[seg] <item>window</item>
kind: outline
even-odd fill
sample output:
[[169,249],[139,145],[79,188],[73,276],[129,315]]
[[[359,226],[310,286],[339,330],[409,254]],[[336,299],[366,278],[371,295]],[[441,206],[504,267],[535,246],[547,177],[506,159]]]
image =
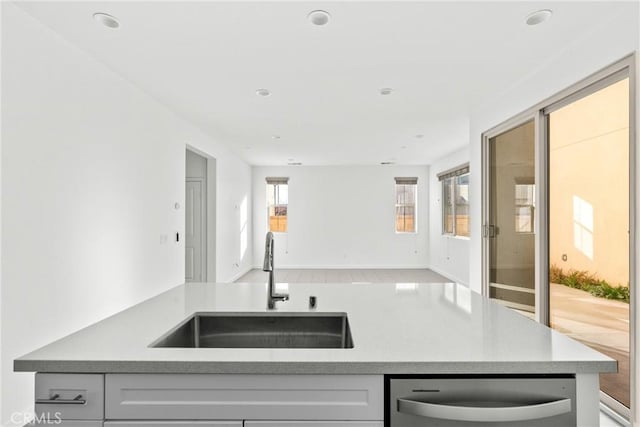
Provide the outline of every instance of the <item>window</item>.
[[448,235],[469,237],[469,164],[438,174],[438,178],[442,183],[443,218],[442,227],[442,233]]
[[515,229],[517,233],[535,233],[534,224],[535,198],[535,184],[530,184],[516,183],[515,188]]
[[414,233],[417,231],[416,222],[417,188],[417,178],[395,178],[396,186],[396,199],[395,208],[396,212],[395,217],[395,230],[399,233]]
[[269,231],[274,232],[287,232],[288,206],[288,178],[279,178],[270,177],[266,178],[267,188],[267,204],[268,226]]

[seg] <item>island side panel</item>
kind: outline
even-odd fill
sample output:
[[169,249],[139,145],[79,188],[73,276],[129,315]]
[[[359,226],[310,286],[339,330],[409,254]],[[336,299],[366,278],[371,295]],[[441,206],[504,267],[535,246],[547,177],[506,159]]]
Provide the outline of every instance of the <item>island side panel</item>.
[[599,376],[597,373],[583,374],[576,374],[576,400],[577,426],[584,427],[598,427],[600,416],[600,399]]

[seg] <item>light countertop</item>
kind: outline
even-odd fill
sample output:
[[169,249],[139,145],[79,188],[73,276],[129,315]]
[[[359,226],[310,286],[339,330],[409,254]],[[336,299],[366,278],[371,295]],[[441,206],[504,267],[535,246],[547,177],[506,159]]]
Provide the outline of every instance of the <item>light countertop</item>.
[[149,348],[150,344],[196,312],[266,312],[266,284],[250,283],[227,284],[188,284],[179,286],[15,360],[15,371],[106,373],[231,373],[254,374],[422,374],[445,373],[580,373],[615,372],[617,364],[614,360],[563,335],[482,297],[463,286],[454,283],[432,284],[292,284],[287,287],[291,300],[277,303],[276,312],[308,312],[308,297],[313,294],[318,300],[317,312],[347,312],[354,344],[353,349],[242,349],[208,348]]

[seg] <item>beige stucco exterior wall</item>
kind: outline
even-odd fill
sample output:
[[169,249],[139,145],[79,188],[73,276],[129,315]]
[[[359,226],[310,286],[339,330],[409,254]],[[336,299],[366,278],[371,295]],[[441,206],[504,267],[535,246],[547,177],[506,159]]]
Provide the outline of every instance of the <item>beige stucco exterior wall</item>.
[[550,263],[566,271],[570,269],[589,271],[613,284],[628,285],[629,275],[629,80],[625,79],[550,114]]

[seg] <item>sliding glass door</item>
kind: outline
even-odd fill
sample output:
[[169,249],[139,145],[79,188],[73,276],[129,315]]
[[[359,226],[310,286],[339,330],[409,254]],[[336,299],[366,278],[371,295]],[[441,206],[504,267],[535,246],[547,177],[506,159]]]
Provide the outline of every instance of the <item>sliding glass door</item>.
[[629,78],[613,82],[565,105],[546,111],[549,154],[549,312],[550,326],[617,360],[619,373],[600,375],[601,390],[620,404],[628,408],[630,404],[629,265],[630,256],[629,237],[629,147]]
[[488,285],[489,297],[502,304],[532,316],[535,311],[535,214],[535,122],[531,120],[488,139],[489,201],[488,212],[489,220],[485,227],[484,233],[488,240],[489,281]]
[[635,215],[634,160],[633,83],[628,75],[634,58],[626,58],[501,125],[483,134],[483,292],[492,299],[553,328],[617,360],[619,373],[600,375],[602,401],[617,412],[629,418],[630,413],[634,350],[634,319],[631,315],[634,302],[635,264],[634,219]]

